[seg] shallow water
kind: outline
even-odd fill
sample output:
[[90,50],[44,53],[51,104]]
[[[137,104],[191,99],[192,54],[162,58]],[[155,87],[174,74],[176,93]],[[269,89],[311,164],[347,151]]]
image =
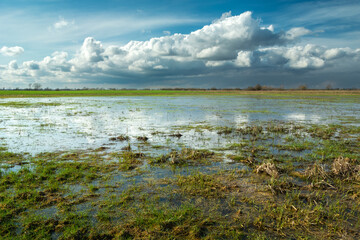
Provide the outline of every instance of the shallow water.
[[[319,101],[312,99],[261,99],[253,97],[235,96],[195,96],[161,97],[145,96],[147,97],[125,97],[39,98],[1,99],[0,103],[13,102],[27,102],[30,106],[0,106],[0,143],[12,152],[27,152],[33,155],[44,152],[95,149],[104,146],[109,147],[109,151],[118,151],[129,142],[114,142],[109,139],[124,134],[130,137],[130,143],[142,143],[135,138],[141,136],[147,136],[149,144],[166,146],[158,151],[160,152],[184,146],[195,148],[212,148],[221,147],[231,142],[229,139],[216,133],[216,131],[197,131],[189,128],[197,125],[208,126],[228,126],[237,128],[253,122],[276,121],[288,121],[304,124],[324,124],[335,123],[359,125],[360,103],[348,102]],[[31,103],[59,103],[54,106],[48,105],[40,106]],[[168,135],[181,132],[182,138],[171,137]],[[146,145],[137,145],[146,151]],[[344,119],[353,119],[345,123]]]
[[[355,219],[359,211],[352,196],[347,194],[355,188],[351,185],[347,188],[339,181],[330,182],[324,189],[316,187],[319,180],[308,177],[304,179],[307,169],[313,169],[318,162],[331,177],[341,178],[331,173],[332,163],[339,159],[351,159],[353,167],[359,157],[358,144],[360,128],[351,126],[360,126],[360,103],[355,97],[351,99],[333,98],[282,99],[239,96],[180,96],[176,97],[103,97],[67,98],[0,99],[0,174],[3,178],[1,199],[7,217],[13,215],[1,228],[14,220],[14,235],[37,234],[42,231],[28,229],[34,226],[39,229],[54,224],[53,229],[46,230],[52,239],[63,238],[80,223],[80,234],[87,234],[99,227],[126,224],[129,218],[130,226],[135,222],[130,217],[142,215],[147,220],[149,213],[148,206],[163,215],[162,204],[170,209],[178,209],[189,204],[203,213],[206,219],[199,218],[200,226],[209,219],[216,219],[221,215],[227,218],[224,226],[232,226],[249,222],[244,231],[253,231],[254,223],[247,220],[259,216],[269,219],[273,218],[257,209],[274,209],[275,203],[284,206],[289,203],[307,218],[313,215],[314,210],[298,201],[300,191],[304,199],[312,199],[310,187],[315,185],[316,196],[325,196],[322,202],[316,198],[315,209],[320,203],[321,215],[326,211],[334,211],[331,203],[346,204],[349,198],[349,217],[339,210],[335,213],[345,219]],[[268,163],[274,164],[275,171],[280,174],[278,179],[266,171],[260,170]],[[344,191],[339,195],[329,195],[329,188],[333,185]],[[111,140],[121,135],[129,136],[129,141]],[[336,221],[325,215],[321,221],[328,224]],[[354,223],[346,222],[346,228],[355,229]],[[245,220],[239,221],[239,208],[242,216],[250,216]],[[137,138],[147,136],[148,142]],[[296,212],[291,210],[290,216],[295,216]],[[130,146],[132,151],[121,149]],[[47,153],[34,156],[42,151]],[[327,124],[340,124],[333,127]],[[17,204],[9,204],[15,200]],[[211,224],[211,232],[215,225]]]

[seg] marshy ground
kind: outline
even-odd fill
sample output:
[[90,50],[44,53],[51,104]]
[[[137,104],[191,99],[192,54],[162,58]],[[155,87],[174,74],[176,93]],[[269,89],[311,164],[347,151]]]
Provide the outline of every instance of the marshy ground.
[[162,96],[58,98],[13,98],[0,100],[0,236],[5,239],[360,239],[360,95],[331,96],[263,95],[239,96]]

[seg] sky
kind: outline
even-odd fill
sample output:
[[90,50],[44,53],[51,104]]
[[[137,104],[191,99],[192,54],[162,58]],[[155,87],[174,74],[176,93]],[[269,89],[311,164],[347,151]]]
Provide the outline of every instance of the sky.
[[165,87],[230,88],[244,88],[258,84],[275,87],[295,88],[304,84],[310,88],[324,88],[328,86],[335,88],[360,88],[360,0],[321,1],[279,0],[268,1],[262,0],[243,1],[233,0],[180,1],[170,0],[134,0],[130,1],[116,0],[77,0],[1,0],[0,5],[0,88],[25,88],[34,83],[40,83],[42,87],[57,88],[79,88],[86,87],[109,88],[161,88]]

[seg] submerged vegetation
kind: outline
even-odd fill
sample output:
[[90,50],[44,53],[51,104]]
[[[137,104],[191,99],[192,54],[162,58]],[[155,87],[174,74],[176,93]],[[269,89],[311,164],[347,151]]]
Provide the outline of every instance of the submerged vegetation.
[[[219,121],[204,121],[166,126],[170,129],[159,129],[143,130],[143,123],[133,135],[129,129],[121,134],[114,132],[103,138],[104,144],[93,149],[43,152],[34,154],[14,151],[5,135],[1,136],[0,159],[0,236],[4,239],[360,239],[360,134],[358,117],[348,117],[345,124],[282,120],[257,120],[232,124],[222,124],[226,119]],[[262,114],[267,116],[278,109],[256,111],[239,111],[243,114]],[[53,131],[54,125],[46,125],[41,131]],[[136,106],[129,114],[137,114]],[[82,120],[88,116],[77,116]],[[127,119],[120,119],[121,125]],[[200,141],[202,148],[196,147]]]
[[0,106],[11,107],[19,108],[34,107],[54,106],[58,106],[62,104],[58,103],[48,102],[41,102],[31,103],[23,101],[20,102],[8,102],[0,103]]

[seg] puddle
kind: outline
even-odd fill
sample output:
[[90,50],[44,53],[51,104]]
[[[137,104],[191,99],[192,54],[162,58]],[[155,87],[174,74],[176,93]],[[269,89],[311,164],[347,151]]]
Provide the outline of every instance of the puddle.
[[25,168],[31,170],[33,169],[34,165],[29,163],[23,164],[10,164],[2,163],[4,164],[0,164],[0,172],[5,173],[15,172],[19,172],[20,170]]

